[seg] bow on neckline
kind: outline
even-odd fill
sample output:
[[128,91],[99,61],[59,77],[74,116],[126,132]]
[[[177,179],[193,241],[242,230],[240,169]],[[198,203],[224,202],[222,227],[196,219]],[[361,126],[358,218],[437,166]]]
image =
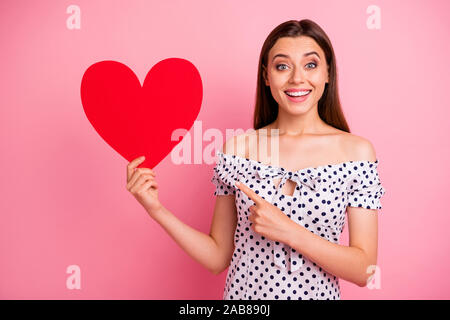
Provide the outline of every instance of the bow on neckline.
[[297,183],[300,188],[302,184],[307,186],[313,190],[319,190],[321,181],[322,181],[321,177],[316,173],[316,169],[313,168],[301,169],[297,171],[289,171],[285,169],[280,167],[264,166],[257,166],[256,170],[258,174],[261,179],[279,177],[281,176],[285,180],[290,179]]
[[[257,166],[256,171],[261,179],[280,177],[282,178],[273,196],[271,203],[273,203],[277,196],[288,179],[296,182],[299,188],[301,189],[303,184],[312,190],[319,191],[322,180],[314,168],[303,169],[292,172],[280,167],[264,166]],[[283,243],[276,241],[272,241],[273,249],[273,260],[275,264],[281,268],[285,268],[289,265],[291,272],[295,272],[302,267],[304,261],[301,254],[300,254],[294,249]],[[304,219],[298,220],[299,215],[301,215],[301,209],[296,207],[295,210],[295,214],[289,212],[288,217],[296,223],[303,225]],[[289,257],[285,254],[288,253]]]

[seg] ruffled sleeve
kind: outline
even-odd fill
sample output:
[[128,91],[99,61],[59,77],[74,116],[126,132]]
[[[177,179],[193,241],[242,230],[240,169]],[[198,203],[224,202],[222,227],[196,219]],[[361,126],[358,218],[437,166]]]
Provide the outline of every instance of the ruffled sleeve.
[[238,167],[236,163],[236,159],[233,155],[225,154],[221,152],[217,152],[217,159],[213,174],[211,181],[216,187],[214,194],[215,196],[220,195],[236,195],[236,190],[235,182],[238,177]]
[[347,186],[347,206],[356,207],[362,207],[368,209],[381,209],[382,205],[380,199],[385,193],[385,189],[381,183],[377,170],[378,164],[378,160],[374,161],[356,161],[350,169],[351,170],[350,181]]

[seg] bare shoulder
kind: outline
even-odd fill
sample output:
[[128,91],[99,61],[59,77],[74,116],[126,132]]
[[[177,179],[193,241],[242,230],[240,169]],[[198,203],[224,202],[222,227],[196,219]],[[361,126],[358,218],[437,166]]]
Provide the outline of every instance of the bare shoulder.
[[225,154],[235,155],[241,157],[245,158],[248,154],[249,146],[250,142],[254,139],[250,139],[251,135],[255,135],[255,132],[245,132],[241,134],[238,134],[230,138],[223,144],[222,151]]
[[369,140],[365,138],[351,133],[346,132],[342,134],[341,139],[343,147],[351,160],[360,161],[376,161],[377,160],[375,149],[373,145]]

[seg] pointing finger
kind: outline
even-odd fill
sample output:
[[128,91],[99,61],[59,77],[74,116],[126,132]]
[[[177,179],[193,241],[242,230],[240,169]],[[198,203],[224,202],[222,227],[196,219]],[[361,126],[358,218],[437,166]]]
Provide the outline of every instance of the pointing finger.
[[242,191],[252,200],[256,203],[254,204],[261,204],[264,200],[256,193],[250,188],[244,184],[237,181],[236,182],[236,186]]

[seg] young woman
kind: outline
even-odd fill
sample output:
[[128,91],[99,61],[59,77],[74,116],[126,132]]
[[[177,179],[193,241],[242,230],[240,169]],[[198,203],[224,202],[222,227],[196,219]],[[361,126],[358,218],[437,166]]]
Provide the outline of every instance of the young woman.
[[[377,209],[381,208],[380,198],[385,192],[377,173],[378,161],[372,144],[364,138],[351,134],[341,109],[338,93],[336,60],[330,40],[323,30],[311,20],[290,21],[281,24],[272,31],[264,42],[260,56],[253,132],[236,136],[226,142],[221,151],[217,152],[217,162],[212,180],[215,185],[216,202],[210,234],[206,235],[184,224],[159,203],[154,171],[147,168],[136,168],[143,160],[135,159],[128,166],[128,189],[146,209],[149,213],[191,257],[217,275],[228,268],[223,299],[340,299],[339,277],[364,287],[376,266],[377,254]],[[345,224],[345,212],[347,212],[349,229],[349,246],[338,245],[338,241]],[[260,136],[268,137],[268,146],[260,145]],[[274,138],[277,146],[274,153]]]

